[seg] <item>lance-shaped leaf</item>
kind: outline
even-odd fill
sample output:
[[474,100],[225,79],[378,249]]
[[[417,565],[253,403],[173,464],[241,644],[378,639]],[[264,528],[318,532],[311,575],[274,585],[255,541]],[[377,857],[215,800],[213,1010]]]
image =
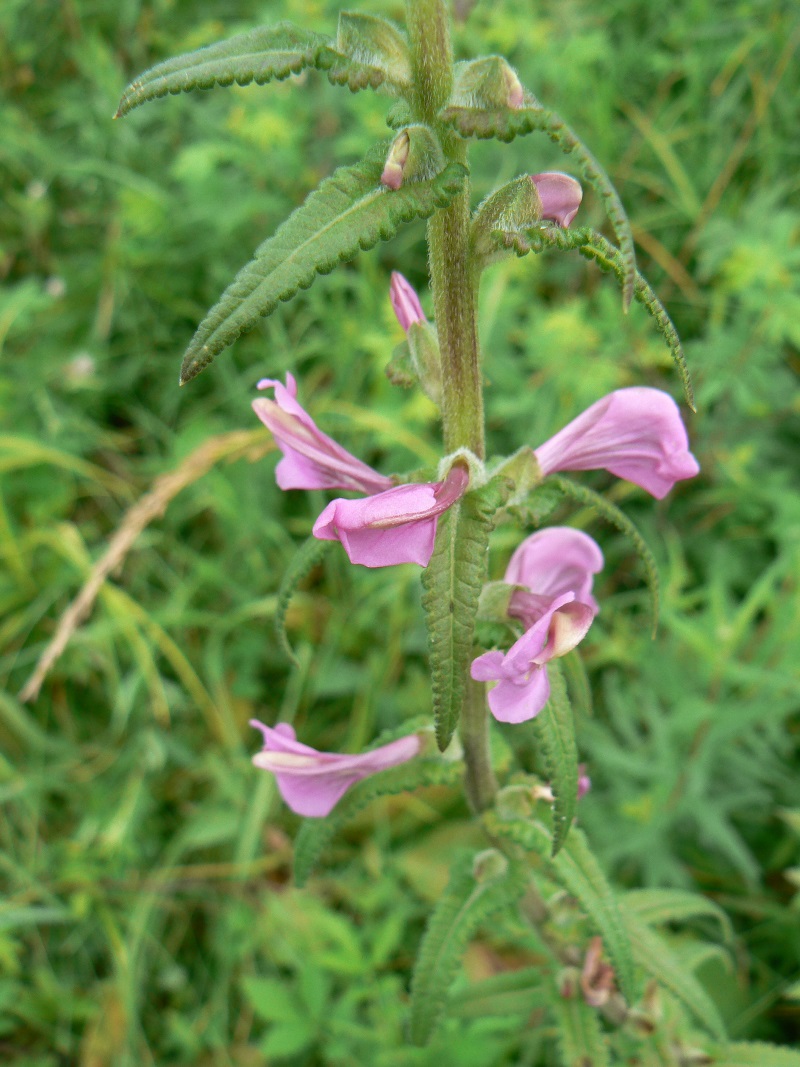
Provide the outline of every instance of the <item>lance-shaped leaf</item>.
[[624,898],[624,908],[649,925],[655,925],[684,921],[695,918],[712,918],[718,922],[726,941],[732,941],[733,933],[730,921],[725,912],[713,901],[697,893],[676,889],[641,889],[629,891]]
[[543,132],[567,154],[574,157],[586,182],[592,186],[600,197],[617,238],[624,267],[623,304],[626,311],[634,295],[636,264],[633,236],[630,224],[618,194],[606,172],[588,148],[567,124],[554,112],[537,105],[520,108],[497,108],[491,109],[451,106],[444,109],[438,117],[464,137],[495,138],[508,143],[517,136],[537,131]]
[[597,1011],[592,1008],[579,996],[572,998],[557,996],[552,1003],[558,1029],[558,1045],[562,1067],[609,1067],[610,1059],[608,1043],[600,1025]]
[[614,526],[628,539],[638,556],[644,568],[650,599],[651,630],[654,636],[658,624],[659,608],[659,576],[655,558],[635,524],[630,520],[626,514],[600,494],[561,475],[553,475],[548,478],[566,495],[577,501],[598,511],[610,524]]
[[274,620],[276,635],[280,646],[294,665],[298,667],[298,662],[290,643],[286,629],[286,619],[291,599],[300,583],[322,559],[332,545],[331,541],[322,541],[310,536],[298,550],[283,575],[280,583]]
[[575,737],[574,718],[563,675],[557,662],[552,661],[548,666],[548,675],[550,683],[550,694],[546,707],[533,721],[533,729],[540,750],[544,759],[545,769],[554,796],[553,811],[553,856],[559,851],[565,842],[574,818],[578,789],[578,758]]
[[713,1058],[712,1067],[800,1067],[800,1051],[793,1050],[762,1042],[732,1042],[711,1050]]
[[219,86],[261,84],[284,79],[305,69],[331,63],[326,54],[332,42],[329,38],[286,22],[273,26],[261,27],[207,47],[159,63],[142,74],[125,90],[115,117],[121,117],[143,103],[167,95]]
[[671,992],[712,1035],[722,1039],[725,1035],[725,1028],[716,1006],[704,988],[688,968],[684,967],[669,947],[665,940],[631,914],[626,912],[625,921],[637,964],[648,974]]
[[[604,271],[614,273],[621,284],[625,282],[626,268],[620,251],[596,231],[589,228],[567,229],[551,226],[526,229],[519,227],[497,227],[493,236],[500,246],[522,256],[531,251],[538,253],[547,248],[554,248],[562,251],[576,250],[586,259],[594,262]],[[665,342],[680,375],[686,401],[692,410],[696,411],[691,380],[679,335],[668,313],[645,278],[636,270],[634,294],[636,300],[644,306],[653,319]]]
[[437,742],[442,752],[447,747],[458,723],[473,651],[475,624],[481,590],[487,576],[489,535],[494,527],[496,511],[507,499],[511,486],[506,479],[494,479],[481,489],[467,494],[440,517],[433,556],[422,577],[424,592],[422,601],[427,623],[433,698],[433,710]]
[[452,868],[450,881],[429,919],[417,959],[412,980],[410,1032],[412,1043],[423,1046],[430,1040],[444,1013],[449,989],[456,974],[460,959],[469,940],[478,928],[490,915],[513,904],[523,894],[527,878],[524,871],[511,864],[497,851],[491,850],[476,857],[465,855],[458,858]]
[[631,940],[622,918],[616,897],[590,849],[583,833],[574,827],[560,852],[553,857],[553,836],[542,824],[531,819],[502,819],[492,812],[482,817],[489,834],[507,838],[528,851],[536,853],[544,861],[548,874],[578,900],[601,937],[614,969],[617,981],[626,1000],[631,1004],[637,1000],[637,989],[634,977]]
[[335,266],[393,236],[401,225],[417,217],[425,218],[447,205],[462,187],[467,169],[453,162],[432,179],[405,183],[396,191],[389,190],[379,183],[387,145],[378,145],[361,163],[336,170],[257,250],[254,259],[242,269],[201,323],[187,350],[181,370],[182,385],[194,377],[243,332],[302,289],[307,289],[318,275],[329,273]]
[[[294,849],[294,876],[296,885],[303,886],[313,872],[321,855],[339,829],[377,798],[405,793],[421,787],[437,785],[455,785],[463,776],[463,766],[459,763],[436,758],[427,758],[423,756],[400,766],[375,774],[353,786],[326,818],[306,819],[296,839]],[[408,734],[415,725],[407,723],[399,729],[379,739],[382,744]]]

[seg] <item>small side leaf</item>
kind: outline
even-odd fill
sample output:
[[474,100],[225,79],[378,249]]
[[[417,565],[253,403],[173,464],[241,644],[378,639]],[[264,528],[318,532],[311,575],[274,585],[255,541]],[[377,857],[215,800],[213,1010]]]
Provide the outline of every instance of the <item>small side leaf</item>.
[[544,758],[545,768],[554,797],[553,812],[553,857],[557,854],[565,842],[573,821],[577,801],[578,781],[578,762],[573,714],[564,679],[558,663],[552,661],[547,668],[551,691],[547,705],[533,721],[535,737]]
[[494,138],[507,142],[520,135],[542,130],[566,154],[574,157],[584,178],[600,196],[617,239],[624,268],[623,307],[627,310],[634,295],[636,268],[635,250],[631,227],[620,198],[607,174],[588,148],[565,122],[554,112],[539,106],[531,106],[518,109],[508,108],[486,109],[470,107],[449,107],[440,112],[440,119],[453,128],[463,137]]
[[630,914],[626,912],[626,924],[636,962],[648,974],[671,992],[712,1035],[718,1038],[725,1038],[725,1028],[716,1006],[700,983],[688,969],[682,966],[665,941],[651,929]]
[[479,863],[487,858],[498,862],[488,864],[490,872],[476,877],[472,855],[460,856],[454,865],[448,886],[429,919],[417,959],[412,981],[410,1035],[414,1045],[424,1045],[430,1040],[444,1013],[449,989],[456,974],[459,962],[468,941],[480,925],[493,913],[510,906],[523,894],[526,879],[498,853],[475,857]]
[[[463,770],[462,764],[439,759],[421,757],[400,766],[373,775],[352,787],[326,818],[305,820],[296,839],[294,849],[294,877],[296,885],[303,886],[313,872],[321,855],[340,828],[378,797],[402,794],[424,786],[456,784],[462,778]],[[409,723],[395,733],[398,737],[409,733]],[[379,739],[385,744],[392,737]]]
[[273,26],[261,27],[219,43],[159,63],[139,76],[124,92],[115,117],[121,117],[143,103],[167,95],[219,86],[261,84],[274,80],[282,80],[309,67],[317,66],[331,39],[285,22]]
[[[525,230],[517,227],[499,227],[494,232],[494,241],[521,257],[531,251],[538,253],[549,247],[563,251],[576,250],[586,259],[596,263],[602,271],[614,273],[621,284],[625,282],[626,270],[620,251],[600,234],[590,228],[564,229],[553,226],[546,225]],[[685,399],[692,411],[696,410],[691,379],[679,335],[667,311],[643,275],[637,269],[635,278],[634,297],[650,314],[666,344],[678,371],[683,386]]]
[[659,604],[659,581],[657,565],[653,555],[635,524],[622,511],[600,494],[558,474],[547,479],[554,481],[562,492],[583,504],[597,510],[610,524],[614,526],[630,541],[644,568],[646,581],[650,595],[651,630],[655,634],[658,622]]
[[597,1011],[589,1006],[581,997],[565,998],[557,995],[551,1003],[555,1014],[559,1035],[558,1045],[562,1067],[609,1067],[610,1062],[608,1043],[600,1025]]
[[442,751],[447,747],[457,726],[463,701],[470,658],[473,653],[475,622],[481,590],[487,576],[489,536],[495,524],[495,514],[510,493],[510,484],[504,479],[494,479],[479,490],[468,493],[439,518],[434,554],[422,577],[424,592],[422,601],[427,623],[432,683],[434,720],[438,745]]
[[187,350],[181,370],[182,385],[193,378],[244,331],[302,289],[307,289],[319,275],[329,273],[334,267],[394,235],[401,225],[417,217],[426,218],[451,201],[463,185],[467,170],[459,164],[450,164],[439,174],[429,180],[405,183],[396,191],[387,190],[379,181],[387,148],[383,143],[358,164],[336,170],[257,250],[254,259],[242,269],[200,325]]
[[538,854],[545,863],[549,874],[579,901],[601,937],[614,969],[621,992],[630,1005],[636,1001],[637,995],[630,938],[624,924],[616,898],[590,849],[583,833],[574,827],[560,852],[553,857],[553,836],[543,825],[531,819],[502,819],[489,812],[483,819],[489,834],[507,838],[526,850]]
[[381,84],[391,92],[402,93],[409,89],[411,81],[411,64],[407,38],[394,24],[378,16],[359,12],[340,12],[336,46],[336,51],[347,58],[348,63],[336,62],[327,75],[334,84],[347,84],[351,91],[367,87],[377,88]]
[[761,1042],[734,1042],[713,1050],[713,1067],[800,1067],[800,1051]]
[[323,558],[333,542],[320,540],[310,536],[300,547],[284,573],[279,587],[274,622],[276,634],[280,646],[294,665],[298,667],[298,662],[289,641],[286,629],[286,618],[291,599],[300,583]]

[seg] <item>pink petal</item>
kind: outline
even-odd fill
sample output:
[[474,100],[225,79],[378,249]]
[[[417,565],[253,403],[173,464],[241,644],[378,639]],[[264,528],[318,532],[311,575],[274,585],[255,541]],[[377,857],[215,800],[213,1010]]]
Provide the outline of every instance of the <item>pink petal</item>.
[[533,719],[546,705],[550,692],[550,686],[545,667],[534,668],[523,685],[505,680],[499,682],[488,694],[488,704],[493,716],[500,722],[519,723]]
[[355,755],[342,755],[318,752],[293,740],[294,732],[287,724],[279,724],[273,729],[253,719],[250,724],[261,730],[265,741],[265,748],[253,758],[254,765],[275,774],[277,784],[283,798],[290,808],[298,814],[309,817],[321,817],[328,814],[348,788],[363,778],[411,759],[420,752],[421,742],[416,733],[367,752]]
[[542,218],[557,222],[562,228],[567,228],[574,219],[582,200],[582,188],[579,182],[570,176],[561,172],[544,172],[539,174],[532,175],[531,179],[536,187],[542,206]]
[[613,392],[594,404],[535,451],[542,473],[546,475],[557,471],[603,469],[637,484],[659,499],[663,498],[677,481],[695,476],[699,470],[697,462],[688,449],[688,438],[677,406],[669,395],[659,390],[645,387],[633,387]]
[[[601,570],[604,562],[601,550],[593,539],[581,531],[568,527],[558,526],[546,528],[527,537],[517,548],[510,559],[504,578],[507,584],[525,586],[534,594],[545,597],[554,597],[568,591],[573,592],[577,600],[590,606],[594,612],[598,612],[598,605],[591,593],[594,574]],[[512,602],[525,597],[515,593]],[[515,617],[526,617],[513,610]]]
[[592,623],[595,613],[592,608],[585,604],[574,602],[562,605],[551,614],[547,644],[534,662],[541,665],[552,659],[561,657],[576,647],[587,633]]
[[377,567],[406,563],[428,566],[434,547],[438,515],[449,508],[467,489],[469,478],[468,472],[459,466],[453,466],[444,482],[400,485],[361,500],[334,499],[323,511],[314,525],[313,535],[321,540],[340,540],[351,562],[369,567]]
[[287,373],[287,387],[273,379],[263,379],[258,384],[260,388],[275,388],[275,399],[258,398],[252,402],[253,409],[273,435],[284,456],[276,466],[276,479],[281,489],[315,489],[336,488],[375,493],[392,485],[391,480],[360,461],[331,438],[320,431],[312,419],[296,400],[296,383],[291,375]]
[[426,321],[418,295],[414,289],[401,273],[395,271],[391,274],[390,297],[392,306],[399,323],[403,330],[407,332],[412,323]]

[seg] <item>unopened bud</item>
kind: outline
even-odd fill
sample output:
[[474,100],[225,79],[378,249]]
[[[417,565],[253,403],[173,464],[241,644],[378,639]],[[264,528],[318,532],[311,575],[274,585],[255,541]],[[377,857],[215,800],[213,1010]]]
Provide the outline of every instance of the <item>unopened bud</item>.
[[613,968],[602,960],[603,945],[601,937],[594,937],[590,942],[586,954],[580,978],[580,986],[585,1002],[593,1007],[601,1007],[608,1002],[614,990],[615,986]]
[[473,862],[473,876],[476,882],[483,883],[496,880],[506,874],[508,867],[508,861],[502,853],[495,849],[488,849],[476,855]]
[[503,75],[507,89],[507,95],[506,102],[508,107],[512,109],[519,109],[523,107],[524,101],[524,89],[521,82],[515,71],[511,67],[507,66],[503,68]]
[[411,323],[426,321],[419,298],[415,290],[401,273],[394,271],[391,276],[390,297],[393,309],[400,325],[404,331],[408,332]]
[[586,764],[579,764],[578,768],[579,774],[578,782],[577,799],[579,800],[588,793],[591,788],[591,779],[586,773]]
[[407,130],[403,130],[395,138],[390,148],[380,180],[382,184],[393,190],[397,190],[402,186],[405,166],[408,160],[410,148],[410,137]]
[[546,172],[530,176],[537,192],[542,206],[542,217],[553,221],[564,228],[568,227],[576,215],[582,199],[582,188],[579,182],[569,175],[559,172]]

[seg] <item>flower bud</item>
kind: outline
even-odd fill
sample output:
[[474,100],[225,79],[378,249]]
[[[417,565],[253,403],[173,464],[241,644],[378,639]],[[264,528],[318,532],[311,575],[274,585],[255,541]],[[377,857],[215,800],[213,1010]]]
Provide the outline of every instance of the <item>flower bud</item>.
[[564,228],[568,227],[576,215],[582,199],[582,188],[579,182],[569,175],[559,172],[545,172],[530,176],[542,205],[542,217],[554,221]]
[[404,276],[396,270],[391,273],[390,298],[394,312],[402,329],[407,333],[412,323],[426,321],[424,313],[417,293]]
[[504,876],[508,869],[508,861],[502,853],[495,849],[488,849],[476,855],[473,862],[473,876],[476,882],[483,883],[496,880]]
[[397,136],[391,145],[380,180],[382,184],[393,190],[398,190],[403,182],[404,170],[410,153],[410,137],[407,130],[402,130]]

